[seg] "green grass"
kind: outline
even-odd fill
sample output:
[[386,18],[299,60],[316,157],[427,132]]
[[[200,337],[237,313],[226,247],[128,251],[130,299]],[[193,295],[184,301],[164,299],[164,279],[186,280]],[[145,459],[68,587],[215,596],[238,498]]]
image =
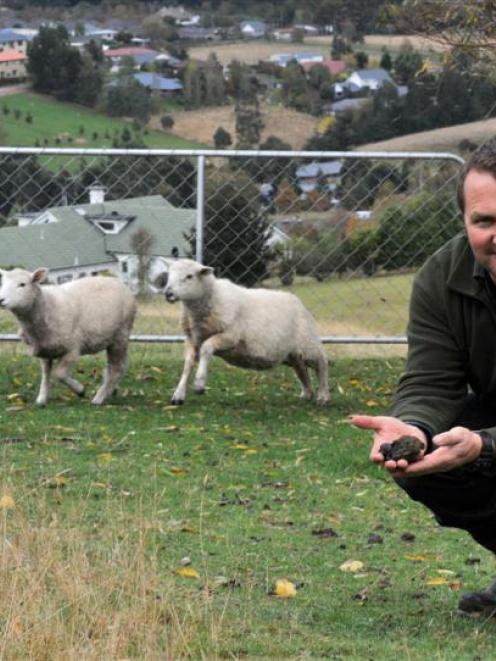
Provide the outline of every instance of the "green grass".
[[[300,401],[292,374],[286,368],[259,373],[230,368],[217,358],[212,361],[209,387],[203,398],[191,394],[182,408],[167,404],[181,369],[180,347],[132,347],[129,371],[111,404],[95,409],[57,385],[45,410],[32,406],[39,380],[36,362],[20,353],[0,355],[1,482],[0,487],[0,587],[3,599],[0,641],[1,655],[6,658],[241,658],[460,659],[493,658],[494,624],[459,620],[454,613],[461,590],[488,585],[495,568],[493,558],[462,533],[438,528],[422,507],[408,500],[380,470],[368,463],[369,435],[351,428],[346,417],[355,411],[384,412],[403,363],[399,360],[362,361],[338,360],[331,365],[332,404],[324,410]],[[100,361],[93,359],[80,361],[78,376],[93,392],[98,385]],[[284,601],[268,594],[278,578],[287,578],[297,583],[296,597]],[[186,556],[199,576],[191,579],[175,573]],[[354,575],[340,570],[342,564],[349,559],[363,561],[363,569]],[[369,543],[370,534],[380,534],[383,543]],[[336,537],[314,534],[332,527]],[[405,531],[416,535],[412,542],[401,541]],[[429,585],[430,579],[446,579],[441,585]]]
[[[119,137],[125,127],[133,131],[131,123],[111,118],[92,110],[73,104],[61,103],[49,97],[32,93],[20,93],[0,98],[0,121],[5,134],[5,146],[35,146],[37,140],[41,147],[111,148],[114,137]],[[183,139],[160,131],[148,130],[146,136],[141,130],[139,135],[149,148],[162,149],[189,149],[202,148],[201,144]],[[25,122],[29,112],[32,117],[32,123]],[[16,119],[15,110],[21,111],[21,116]],[[84,133],[80,134],[80,127],[84,127]],[[9,108],[9,113],[5,113],[4,108]]]

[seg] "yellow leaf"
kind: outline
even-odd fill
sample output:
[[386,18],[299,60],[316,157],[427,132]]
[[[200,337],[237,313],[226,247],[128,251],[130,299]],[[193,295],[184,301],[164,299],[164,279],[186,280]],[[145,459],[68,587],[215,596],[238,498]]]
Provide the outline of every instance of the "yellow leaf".
[[294,583],[286,579],[277,579],[275,583],[273,594],[280,598],[291,598],[295,596],[297,591]]
[[439,569],[438,568],[437,573],[442,575],[445,576],[454,576],[455,574],[455,572],[451,570],[445,569]]
[[257,453],[257,450],[253,448],[249,448],[245,451],[245,455],[252,455]]
[[366,402],[366,406],[370,407],[374,407],[379,405],[379,403],[375,400],[371,399]]
[[361,571],[364,567],[364,563],[358,560],[347,560],[339,567],[341,571],[347,572],[354,573]]
[[152,366],[151,365],[150,370],[160,374],[161,372],[162,374],[162,369],[158,367],[154,366]]
[[181,468],[180,468],[175,467],[170,469],[170,473],[175,476],[183,476],[187,474],[187,471]]
[[445,578],[444,578],[440,576],[439,577],[435,577],[427,580],[426,585],[436,586],[439,585],[445,585],[449,584],[449,581]]
[[177,569],[176,570],[176,574],[183,577],[190,578],[199,578],[199,574],[194,568],[190,567],[181,567]]
[[405,559],[415,562],[427,561],[431,559],[431,556],[427,555],[416,554],[412,555],[404,555]]
[[11,495],[5,494],[0,498],[0,509],[13,509],[15,506],[15,502]]
[[249,447],[245,444],[241,443],[238,443],[231,446],[235,449],[243,450],[247,450],[248,448]]
[[107,463],[111,461],[112,461],[113,457],[111,453],[110,452],[107,452],[97,455],[97,459],[99,463]]

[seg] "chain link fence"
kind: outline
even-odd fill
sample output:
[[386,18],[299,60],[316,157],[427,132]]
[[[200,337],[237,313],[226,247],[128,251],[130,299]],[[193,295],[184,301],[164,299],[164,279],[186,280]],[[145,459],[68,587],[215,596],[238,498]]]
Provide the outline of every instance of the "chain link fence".
[[[431,153],[291,152],[151,150],[128,150],[0,148],[0,268],[48,266],[52,282],[59,283],[105,271],[120,276],[139,296],[140,310],[132,339],[143,342],[180,341],[182,337],[178,307],[169,305],[152,287],[153,280],[164,267],[164,258],[189,255],[215,268],[217,274],[245,285],[289,289],[298,295],[314,315],[324,342],[353,351],[357,345],[404,345],[408,303],[413,275],[426,258],[463,226],[455,204],[456,179],[462,159],[453,154]],[[16,326],[9,314],[0,312],[0,341],[16,339]]]

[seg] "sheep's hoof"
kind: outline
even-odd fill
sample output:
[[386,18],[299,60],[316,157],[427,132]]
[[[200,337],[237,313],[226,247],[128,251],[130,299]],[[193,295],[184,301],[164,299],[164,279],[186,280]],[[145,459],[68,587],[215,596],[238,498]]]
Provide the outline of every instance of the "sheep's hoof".
[[205,393],[205,387],[199,387],[194,389],[195,394],[200,395],[206,394]]
[[183,405],[184,403],[184,399],[171,398],[171,404],[175,406]]
[[47,403],[47,400],[41,401],[36,400],[35,402],[36,406],[41,407],[45,407]]
[[85,388],[83,388],[80,392],[76,392],[76,393],[79,398],[83,398],[85,395]]
[[316,401],[317,405],[321,406],[325,406],[329,404],[330,400],[330,397],[318,397]]

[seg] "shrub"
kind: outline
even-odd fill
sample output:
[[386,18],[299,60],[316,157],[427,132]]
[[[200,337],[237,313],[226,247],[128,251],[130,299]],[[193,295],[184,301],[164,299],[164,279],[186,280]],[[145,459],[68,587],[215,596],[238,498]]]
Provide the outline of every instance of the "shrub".
[[174,125],[174,119],[171,115],[165,114],[166,115],[162,115],[161,119],[160,119],[163,129],[167,130],[171,129]]

